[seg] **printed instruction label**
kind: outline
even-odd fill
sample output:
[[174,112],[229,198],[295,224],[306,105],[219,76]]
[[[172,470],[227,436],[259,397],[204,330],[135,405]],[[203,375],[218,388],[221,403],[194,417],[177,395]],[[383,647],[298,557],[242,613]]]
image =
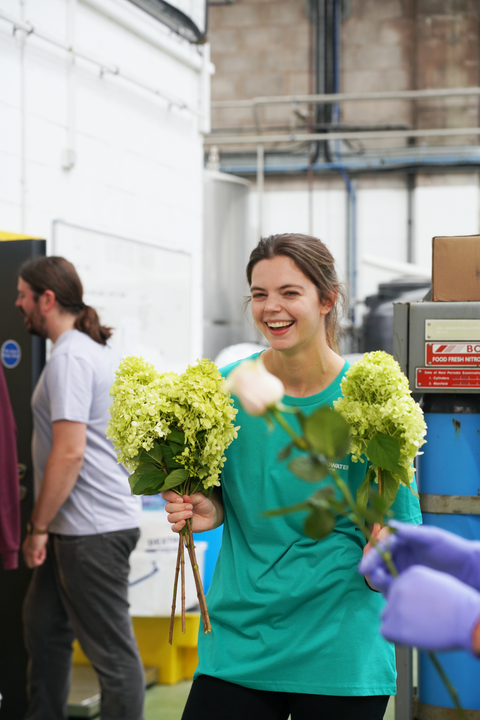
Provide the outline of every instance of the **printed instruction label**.
[[476,341],[480,342],[480,319],[441,319],[437,320],[431,319],[425,319],[425,340],[436,341]]
[[436,368],[416,368],[416,381],[415,385],[417,389],[432,388],[456,388],[461,389],[480,388],[480,368]]
[[426,366],[480,366],[480,343],[426,343],[425,362]]

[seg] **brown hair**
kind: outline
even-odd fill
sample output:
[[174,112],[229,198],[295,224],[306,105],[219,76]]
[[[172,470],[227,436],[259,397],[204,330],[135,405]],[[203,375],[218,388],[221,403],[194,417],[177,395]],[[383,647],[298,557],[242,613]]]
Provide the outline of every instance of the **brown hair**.
[[334,351],[338,352],[338,340],[340,335],[339,318],[339,308],[342,313],[346,305],[346,293],[344,287],[337,277],[333,257],[324,243],[318,239],[308,235],[290,233],[269,236],[261,239],[251,254],[246,269],[246,273],[249,286],[251,286],[253,268],[260,260],[271,259],[277,256],[285,256],[290,258],[310,281],[316,286],[321,302],[328,301],[333,301],[332,310],[327,314],[325,319],[327,343]]
[[19,273],[20,277],[31,286],[35,300],[48,289],[54,292],[56,300],[62,311],[76,316],[74,328],[88,335],[99,344],[105,345],[112,334],[112,328],[101,326],[97,312],[94,308],[83,303],[83,286],[73,264],[62,257],[54,256],[49,256],[26,261],[21,267]]

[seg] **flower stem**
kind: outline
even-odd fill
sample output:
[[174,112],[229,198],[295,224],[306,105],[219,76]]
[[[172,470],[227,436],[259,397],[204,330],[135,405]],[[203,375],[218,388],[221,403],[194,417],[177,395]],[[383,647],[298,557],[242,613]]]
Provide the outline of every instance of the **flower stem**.
[[398,572],[392,561],[392,557],[390,552],[385,550],[376,542],[361,516],[361,514],[349,488],[335,469],[331,469],[331,475],[334,481],[344,498],[347,502],[352,513],[355,523],[361,530],[367,539],[380,555],[386,564],[393,577],[398,577]]
[[279,424],[289,435],[292,439],[295,445],[301,449],[308,450],[308,444],[301,436],[296,433],[288,422],[283,416],[279,409],[275,407],[271,407],[270,411],[275,418]]
[[459,720],[467,720],[464,710],[460,702],[456,688],[451,683],[449,678],[435,653],[431,652],[428,652],[428,656],[440,676],[450,695],[455,706]]
[[185,570],[184,547],[185,537],[182,535],[180,535],[181,559],[181,587],[182,591],[181,600],[181,611],[182,633],[185,634],[186,632],[185,601]]
[[169,644],[172,645],[173,637],[176,603],[177,592],[178,586],[178,580],[180,568],[181,557],[183,542],[183,538],[181,534],[179,534],[179,541],[175,573],[171,614],[169,632]]
[[191,519],[187,520],[186,545],[188,551],[193,572],[202,619],[205,634],[212,632],[212,630],[204,592],[196,557],[191,526]]

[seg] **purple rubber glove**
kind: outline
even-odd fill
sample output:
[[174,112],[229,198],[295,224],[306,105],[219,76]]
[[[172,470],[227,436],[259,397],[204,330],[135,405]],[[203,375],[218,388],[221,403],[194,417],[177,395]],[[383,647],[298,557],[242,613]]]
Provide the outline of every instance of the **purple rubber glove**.
[[[399,573],[414,565],[422,565],[452,575],[465,584],[480,591],[480,542],[466,540],[446,531],[434,527],[416,526],[392,520],[389,525],[398,531],[379,545],[391,553],[393,562]],[[393,579],[383,560],[376,550],[372,549],[361,561],[358,571],[368,576],[371,583],[385,594]]]
[[480,619],[480,594],[450,575],[421,566],[412,566],[403,572],[391,585],[387,598],[387,605],[382,614],[382,624],[381,631],[385,638],[395,643],[414,646],[427,650],[444,650],[463,649],[473,652],[473,632]]

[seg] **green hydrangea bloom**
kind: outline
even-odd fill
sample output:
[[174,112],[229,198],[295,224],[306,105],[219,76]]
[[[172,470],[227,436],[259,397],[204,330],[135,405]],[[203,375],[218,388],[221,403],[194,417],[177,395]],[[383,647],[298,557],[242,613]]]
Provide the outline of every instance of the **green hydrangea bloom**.
[[353,461],[365,462],[362,457],[371,438],[378,434],[387,434],[397,439],[400,449],[400,464],[406,468],[412,480],[414,474],[412,463],[420,448],[425,442],[426,427],[422,410],[411,396],[408,380],[402,372],[399,365],[390,354],[383,351],[368,352],[361,360],[350,367],[341,383],[343,397],[333,403],[335,408],[349,423],[352,437],[350,449]]
[[148,450],[152,448],[155,440],[167,436],[173,427],[185,433],[185,450],[175,458],[189,471],[189,476],[202,482],[204,489],[220,484],[219,475],[225,461],[224,452],[237,435],[234,419],[237,413],[230,395],[223,390],[223,379],[216,365],[211,361],[206,359],[199,361],[180,375],[173,373],[159,374],[151,364],[138,357],[128,357],[120,364],[111,391],[113,401],[110,410],[111,418],[107,429],[108,437],[112,440],[120,462],[133,471],[139,466],[136,457],[142,448]]

